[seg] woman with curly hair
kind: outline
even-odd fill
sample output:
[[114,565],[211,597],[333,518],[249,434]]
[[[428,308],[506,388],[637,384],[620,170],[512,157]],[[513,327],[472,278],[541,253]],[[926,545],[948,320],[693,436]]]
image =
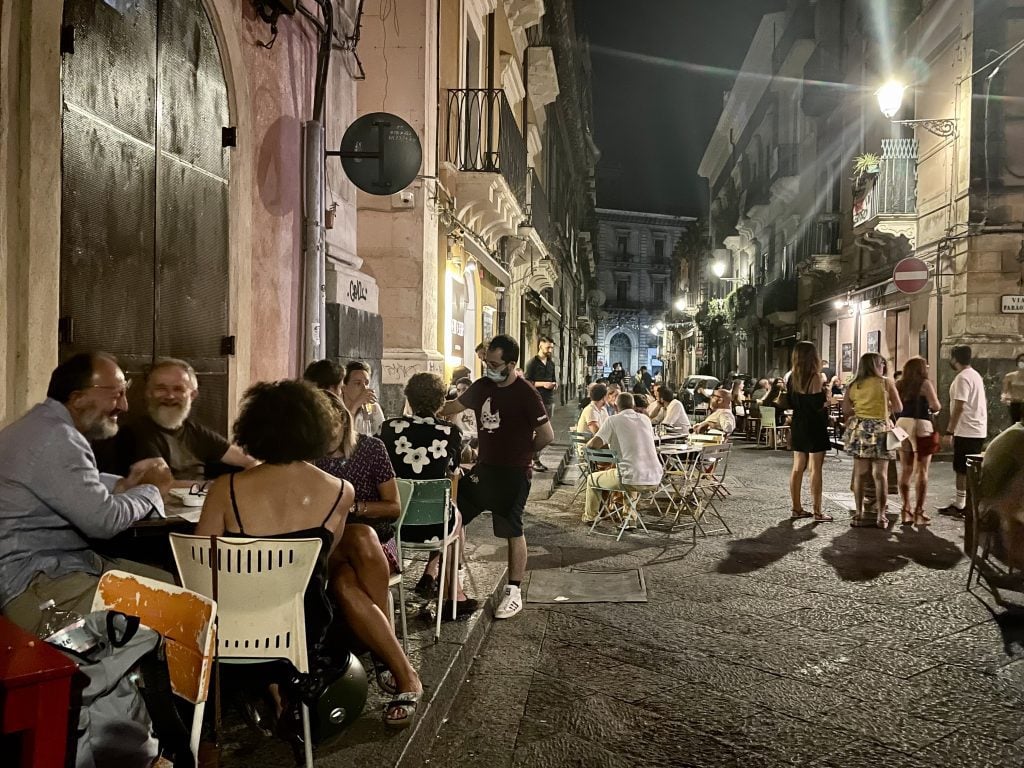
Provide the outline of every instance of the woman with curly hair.
[[[899,477],[899,488],[902,501],[901,525],[927,526],[931,519],[924,511],[931,457],[939,449],[939,439],[933,423],[933,415],[940,410],[941,405],[934,386],[928,377],[928,364],[924,357],[916,356],[905,361],[901,378],[895,385],[903,404],[897,423],[911,437],[904,441],[899,451],[901,470]],[[910,494],[912,478],[916,489],[916,502],[911,513]]]
[[853,484],[856,512],[852,525],[861,525],[864,517],[864,489],[869,475],[874,483],[876,506],[875,525],[880,528],[888,528],[887,510],[888,464],[895,454],[887,446],[887,435],[892,427],[890,415],[902,411],[903,404],[892,380],[885,377],[885,359],[877,353],[865,353],[860,359],[857,374],[850,384],[842,408],[846,417],[845,448],[854,457]]

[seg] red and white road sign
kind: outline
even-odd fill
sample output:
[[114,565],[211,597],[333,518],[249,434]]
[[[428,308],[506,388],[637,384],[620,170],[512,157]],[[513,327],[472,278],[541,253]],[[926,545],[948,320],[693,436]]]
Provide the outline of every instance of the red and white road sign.
[[901,259],[894,269],[893,280],[897,290],[907,294],[913,294],[919,292],[928,284],[930,277],[928,265],[920,259],[915,257]]

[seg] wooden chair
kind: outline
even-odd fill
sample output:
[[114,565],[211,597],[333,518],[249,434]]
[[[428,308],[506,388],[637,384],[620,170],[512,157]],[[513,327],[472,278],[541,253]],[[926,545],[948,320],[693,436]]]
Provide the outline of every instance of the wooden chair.
[[164,638],[169,677],[173,692],[194,705],[190,744],[194,760],[198,766],[198,750],[213,661],[215,653],[217,604],[211,599],[191,590],[117,570],[105,572],[99,582],[91,610],[111,610],[138,617],[143,624],[159,632]]

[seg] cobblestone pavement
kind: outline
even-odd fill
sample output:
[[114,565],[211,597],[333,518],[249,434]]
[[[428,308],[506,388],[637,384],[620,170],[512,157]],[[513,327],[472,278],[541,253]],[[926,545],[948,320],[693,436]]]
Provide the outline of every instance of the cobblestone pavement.
[[[642,567],[650,594],[647,604],[530,605],[516,619],[495,623],[426,759],[428,765],[503,768],[510,766],[833,766],[837,767],[1024,766],[1024,623],[989,607],[965,588],[968,564],[962,553],[962,522],[937,516],[930,529],[891,527],[888,531],[848,527],[846,505],[851,464],[847,458],[825,460],[826,505],[836,523],[790,522],[787,487],[790,454],[738,444],[733,452],[728,485],[733,495],[720,506],[734,533],[710,536],[691,546],[688,534],[627,535],[622,542],[585,534],[578,520],[582,499],[570,506],[571,488],[561,485],[549,500],[530,502],[528,536],[532,571],[584,563],[591,568]],[[932,473],[931,500],[945,504],[953,487],[950,464],[936,464]],[[481,544],[475,557],[503,559],[504,549]]]

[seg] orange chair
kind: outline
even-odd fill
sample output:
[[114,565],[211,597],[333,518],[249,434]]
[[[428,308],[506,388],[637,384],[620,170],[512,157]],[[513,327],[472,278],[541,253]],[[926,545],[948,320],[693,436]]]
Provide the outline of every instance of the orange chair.
[[217,608],[214,601],[193,591],[122,571],[113,570],[104,573],[100,580],[91,610],[112,610],[139,617],[141,623],[163,634],[171,687],[174,693],[195,706],[190,738],[191,750],[198,766],[198,749],[215,648],[215,620]]

